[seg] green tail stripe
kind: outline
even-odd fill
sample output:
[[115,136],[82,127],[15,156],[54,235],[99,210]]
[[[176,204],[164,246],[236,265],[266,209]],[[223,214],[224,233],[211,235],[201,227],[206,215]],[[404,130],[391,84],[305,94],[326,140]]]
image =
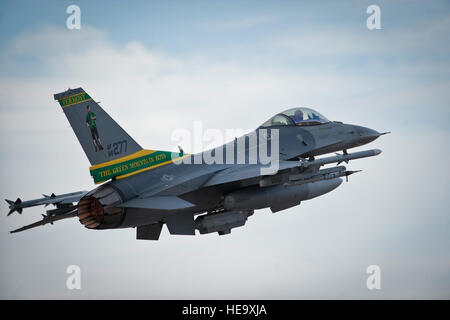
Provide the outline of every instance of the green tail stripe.
[[[180,157],[181,154],[164,151],[156,151],[156,152],[140,157],[100,168],[94,169],[90,171],[91,175],[94,179],[94,182],[97,183],[103,182],[114,177],[124,176],[140,170],[146,169],[168,161],[172,161]],[[173,159],[171,155],[177,155]]]
[[61,106],[62,107],[83,102],[84,101],[89,100],[92,98],[85,92],[82,93],[66,97],[59,100],[58,100]]

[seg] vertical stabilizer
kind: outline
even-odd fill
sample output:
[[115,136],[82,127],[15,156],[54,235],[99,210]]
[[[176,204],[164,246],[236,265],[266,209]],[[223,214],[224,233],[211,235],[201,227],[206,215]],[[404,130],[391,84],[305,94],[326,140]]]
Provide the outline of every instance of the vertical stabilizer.
[[130,155],[142,150],[138,143],[122,129],[82,88],[68,90],[54,95],[55,100],[57,100],[62,108],[91,165],[95,165],[110,161]]

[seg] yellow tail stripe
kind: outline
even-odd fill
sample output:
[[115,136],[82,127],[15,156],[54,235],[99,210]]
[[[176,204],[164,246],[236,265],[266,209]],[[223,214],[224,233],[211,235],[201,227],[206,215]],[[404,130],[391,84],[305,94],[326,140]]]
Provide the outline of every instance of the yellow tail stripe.
[[145,150],[143,149],[133,154],[110,161],[101,163],[90,167],[91,172],[93,170],[104,167],[116,164],[126,161],[130,160],[143,156],[151,154],[157,151],[153,150]]

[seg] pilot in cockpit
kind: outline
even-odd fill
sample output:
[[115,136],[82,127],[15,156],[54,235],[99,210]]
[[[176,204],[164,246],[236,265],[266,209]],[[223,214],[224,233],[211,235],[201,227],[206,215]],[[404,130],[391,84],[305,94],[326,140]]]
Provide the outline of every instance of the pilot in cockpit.
[[314,112],[312,112],[310,116],[308,116],[309,119],[314,120],[320,120],[320,118],[318,114]]
[[296,110],[293,116],[292,117],[292,118],[296,125],[297,125],[301,122],[303,121],[303,113],[300,109]]

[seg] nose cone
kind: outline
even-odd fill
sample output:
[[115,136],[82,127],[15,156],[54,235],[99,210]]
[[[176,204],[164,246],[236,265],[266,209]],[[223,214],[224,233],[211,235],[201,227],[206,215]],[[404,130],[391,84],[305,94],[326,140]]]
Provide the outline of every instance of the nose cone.
[[366,127],[358,126],[354,126],[356,132],[357,132],[359,143],[361,145],[369,143],[373,141],[378,138],[381,134],[377,131]]
[[336,179],[324,180],[306,184],[308,187],[308,194],[307,199],[311,199],[329,192],[335,189],[341,184],[343,180],[340,178],[334,178]]

